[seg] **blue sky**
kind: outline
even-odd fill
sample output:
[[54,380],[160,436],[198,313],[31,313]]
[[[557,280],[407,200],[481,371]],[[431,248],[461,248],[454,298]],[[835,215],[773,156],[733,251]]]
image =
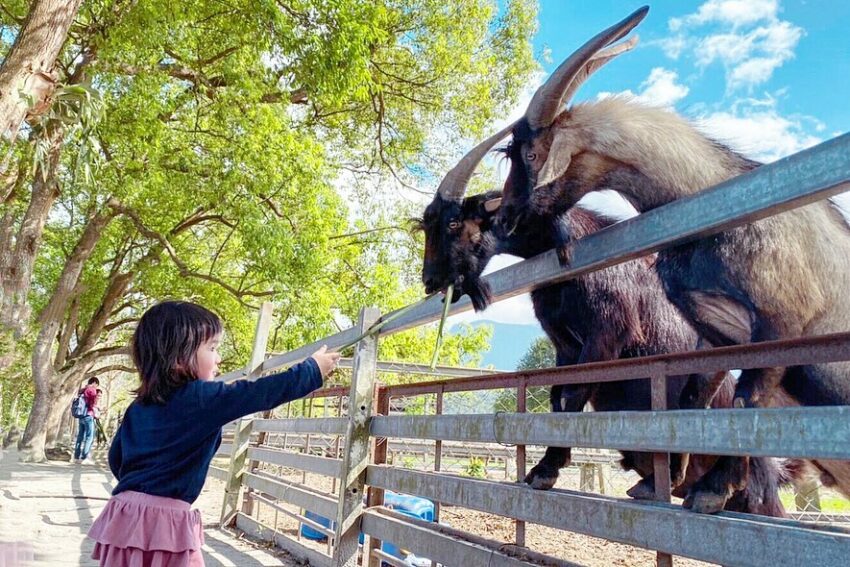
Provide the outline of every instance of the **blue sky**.
[[[838,1],[720,0],[690,2],[668,1],[650,3],[650,12],[635,32],[640,36],[639,47],[609,64],[584,85],[576,99],[592,98],[603,92],[629,91],[646,97],[649,102],[672,106],[683,115],[709,125],[705,128],[755,157],[770,161],[817,142],[850,130],[850,39],[846,30],[850,17],[850,2]],[[616,2],[608,0],[541,0],[539,30],[534,42],[535,51],[547,75],[574,49],[594,34],[642,5],[638,2]]]
[[[846,31],[850,16],[850,1],[712,0],[693,2],[666,0],[650,4],[650,13],[635,31],[640,38],[637,48],[608,64],[582,86],[574,101],[592,99],[607,93],[629,92],[649,104],[669,107],[697,123],[703,131],[754,158],[768,163],[850,130],[850,34]],[[543,81],[562,60],[589,38],[644,4],[609,0],[540,0],[539,29],[534,41],[535,52],[543,70],[536,83]],[[453,321],[486,320],[536,326],[527,295],[493,305],[483,314],[453,316]],[[524,331],[516,334],[517,341],[499,339],[499,353],[486,356],[484,361],[506,369],[525,352],[530,334]],[[536,85],[530,85],[527,95],[510,119],[520,116]],[[514,262],[510,258],[498,257],[487,272]],[[495,333],[513,333],[510,327],[498,325]],[[515,344],[515,352],[505,352],[507,344]],[[850,210],[850,197],[843,200]]]

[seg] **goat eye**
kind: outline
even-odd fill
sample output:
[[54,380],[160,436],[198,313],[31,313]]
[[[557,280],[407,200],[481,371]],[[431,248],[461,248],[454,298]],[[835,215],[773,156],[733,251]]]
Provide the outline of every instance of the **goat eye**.
[[528,162],[532,162],[536,160],[538,155],[534,152],[529,152],[526,154],[526,158]]
[[458,221],[450,221],[448,225],[449,229],[453,230],[457,230],[459,227],[460,229],[461,223]]

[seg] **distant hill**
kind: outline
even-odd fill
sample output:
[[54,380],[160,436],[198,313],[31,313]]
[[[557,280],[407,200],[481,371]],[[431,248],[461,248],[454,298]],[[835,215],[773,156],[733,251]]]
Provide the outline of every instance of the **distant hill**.
[[487,321],[476,321],[470,324],[475,328],[484,325],[493,326],[493,333],[490,350],[483,355],[482,368],[491,365],[498,370],[515,370],[519,361],[536,338],[544,335],[542,328],[538,325],[518,325]]

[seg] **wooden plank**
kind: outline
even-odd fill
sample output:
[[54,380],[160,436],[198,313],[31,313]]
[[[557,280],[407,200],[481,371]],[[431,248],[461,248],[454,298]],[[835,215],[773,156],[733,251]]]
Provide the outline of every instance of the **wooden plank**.
[[252,489],[272,496],[278,499],[308,510],[326,518],[332,518],[336,512],[337,506],[336,498],[330,495],[324,494],[301,485],[246,472],[244,479],[244,484]]
[[338,459],[334,459],[330,458],[273,449],[261,448],[250,448],[247,455],[253,460],[295,468],[300,470],[338,478],[341,476],[341,471],[342,461]]
[[361,526],[364,533],[377,539],[391,542],[398,547],[410,550],[419,557],[425,557],[444,565],[471,567],[535,567],[542,564],[560,567],[578,567],[576,564],[530,552],[528,556],[541,559],[537,562],[523,560],[501,552],[502,548],[507,548],[504,543],[485,539],[469,533],[432,523],[425,522],[380,510],[369,509],[364,512]]
[[257,493],[251,493],[247,496],[254,500],[262,503],[281,513],[293,518],[315,530],[323,534],[328,538],[331,538],[335,535],[333,530],[300,514],[294,512],[285,508],[276,502],[268,498],[263,497]]
[[[339,504],[335,519],[336,536],[333,563],[335,567],[357,567],[359,536],[359,520],[363,506],[366,470],[369,460],[370,439],[369,425],[373,409],[373,398],[375,387],[377,355],[377,336],[366,336],[356,344],[354,359],[355,361],[349,394],[347,435],[342,453],[342,471],[339,492]],[[365,308],[360,311],[357,327],[359,334],[369,329],[379,317],[379,310],[372,308]]]
[[632,545],[719,564],[759,567],[775,567],[779,565],[808,565],[831,566],[845,565],[850,552],[850,534],[835,530],[828,531],[807,529],[799,522],[726,512],[715,515],[696,514],[668,504],[638,502],[563,490],[538,491],[515,483],[502,483],[373,465],[368,468],[367,480],[370,485],[436,500],[450,504]]
[[291,418],[289,419],[258,419],[254,421],[253,431],[258,432],[281,433],[315,433],[327,435],[345,435],[348,421],[344,418]]
[[311,567],[331,567],[331,558],[300,543],[276,531],[272,528],[240,512],[236,517],[236,527],[251,536],[267,541],[271,541],[280,548],[285,550],[299,560],[306,561]]
[[850,460],[850,406],[752,409],[734,409],[602,412],[530,414],[519,414],[375,417],[372,421],[372,435],[379,437],[452,440],[459,441],[518,444],[522,443],[549,446],[606,448],[653,452],[672,452],[725,455],[777,456],[822,459]]

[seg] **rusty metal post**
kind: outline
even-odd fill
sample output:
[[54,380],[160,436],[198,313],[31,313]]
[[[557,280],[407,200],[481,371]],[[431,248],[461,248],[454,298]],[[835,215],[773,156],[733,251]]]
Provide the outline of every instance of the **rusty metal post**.
[[[235,521],[237,512],[242,508],[242,512],[250,515],[252,510],[252,499],[246,498],[243,505],[242,477],[246,467],[246,460],[252,429],[253,417],[248,416],[237,420],[234,432],[227,480],[220,518],[221,525],[227,525]],[[249,381],[254,376],[254,372],[264,361],[272,319],[272,306],[271,302],[264,302],[261,307],[258,316],[251,358],[246,369]]]
[[[335,547],[331,564],[335,567],[356,567],[358,558],[358,547],[360,518],[363,508],[363,493],[365,485],[366,469],[369,462],[370,438],[370,422],[372,411],[377,362],[377,336],[365,336],[356,346],[348,407],[348,421],[344,451],[342,456],[341,479],[335,529]],[[357,328],[360,333],[367,331],[379,317],[379,311],[374,308],[365,308],[361,310]]]
[[[669,503],[671,500],[670,453],[654,453],[653,457],[655,488],[655,496],[656,500]],[[662,411],[667,409],[667,377],[660,372],[653,372],[651,379],[651,410],[656,411]],[[673,567],[673,556],[666,553],[657,552],[657,567]]]
[[[516,445],[516,467],[518,480],[524,479],[526,472],[526,445]],[[527,410],[527,383],[524,378],[521,383],[517,388],[517,413],[525,413]],[[526,543],[526,525],[524,521],[516,520],[515,525],[515,542],[518,547],[525,547]]]
[[[381,547],[381,541],[367,535],[367,543],[364,547],[364,555],[362,563],[363,567],[380,567],[381,562],[379,557],[373,552]],[[390,412],[390,398],[388,390],[384,386],[378,385],[376,397],[375,410],[376,415],[388,416]],[[372,463],[377,464],[386,464],[389,442],[389,438],[373,438],[373,452]],[[384,503],[384,489],[370,487],[368,492],[367,507],[380,506]]]
[[[444,390],[443,386],[439,386],[436,392],[436,400],[435,415],[443,415],[444,394]],[[435,440],[435,457],[434,468],[435,472],[439,472],[441,469],[442,453],[442,440]],[[440,518],[441,506],[440,502],[434,502],[434,522],[439,524]],[[437,567],[437,563],[432,560],[431,567]]]

